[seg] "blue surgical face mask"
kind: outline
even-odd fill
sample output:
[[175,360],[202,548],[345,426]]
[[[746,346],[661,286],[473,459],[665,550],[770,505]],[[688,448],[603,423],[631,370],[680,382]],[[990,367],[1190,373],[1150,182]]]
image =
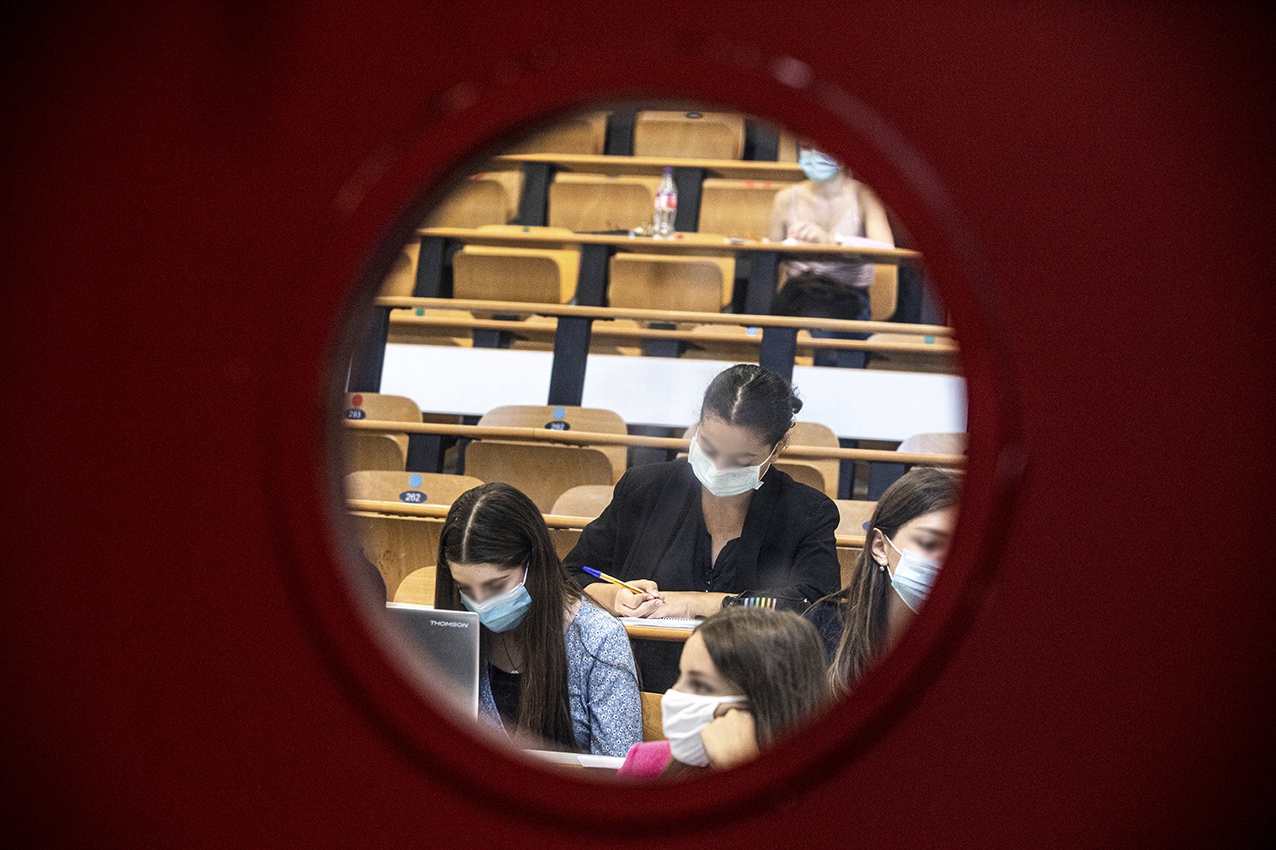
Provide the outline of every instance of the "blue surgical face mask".
[[524,577],[516,587],[476,603],[461,591],[460,596],[463,605],[470,611],[479,615],[480,623],[492,632],[504,632],[514,628],[522,621],[531,605],[531,598],[525,586],[527,571],[526,567]]
[[901,557],[893,572],[889,573],[892,587],[911,611],[918,612],[928,597],[932,586],[942,566],[938,561],[926,558],[908,549],[900,550],[889,537],[883,534],[884,539]]
[[810,150],[802,150],[798,156],[798,162],[805,175],[811,180],[821,182],[830,180],[838,174],[840,168],[836,160],[821,152]]

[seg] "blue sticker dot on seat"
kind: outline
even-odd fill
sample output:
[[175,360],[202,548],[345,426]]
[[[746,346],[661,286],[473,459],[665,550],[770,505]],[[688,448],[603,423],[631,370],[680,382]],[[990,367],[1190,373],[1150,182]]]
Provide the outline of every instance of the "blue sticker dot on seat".
[[759,332],[759,328],[755,326],[751,326],[746,328],[747,335],[754,336]]
[[933,344],[935,341],[935,337],[931,335],[924,336],[924,344]]
[[417,488],[421,486],[423,480],[421,474],[412,474],[409,479],[409,485],[413,488]]
[[565,408],[562,406],[558,406],[553,409],[552,415],[556,419],[561,419],[565,417]]
[[867,530],[869,529],[870,522],[869,521],[865,521],[862,525],[862,529]]

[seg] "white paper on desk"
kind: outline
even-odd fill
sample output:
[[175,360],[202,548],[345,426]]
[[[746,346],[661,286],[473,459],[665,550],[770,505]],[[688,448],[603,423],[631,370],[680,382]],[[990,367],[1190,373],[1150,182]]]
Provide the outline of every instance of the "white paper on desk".
[[528,749],[523,751],[552,763],[567,764],[578,764],[583,767],[592,768],[604,768],[617,769],[623,765],[625,758],[621,757],[601,755],[568,753],[542,750]]
[[647,618],[623,617],[619,621],[624,625],[693,630],[703,621],[698,619],[668,618]]
[[895,247],[892,243],[859,236],[844,236],[839,234],[835,237],[840,245],[845,247],[864,248],[878,248],[891,249]]

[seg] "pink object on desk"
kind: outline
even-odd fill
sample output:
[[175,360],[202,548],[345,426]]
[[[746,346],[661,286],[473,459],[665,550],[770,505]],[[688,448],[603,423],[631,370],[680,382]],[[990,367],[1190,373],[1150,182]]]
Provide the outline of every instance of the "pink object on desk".
[[661,774],[672,758],[670,745],[668,740],[660,741],[640,742],[631,746],[621,767],[617,770],[617,775],[645,779],[656,778]]

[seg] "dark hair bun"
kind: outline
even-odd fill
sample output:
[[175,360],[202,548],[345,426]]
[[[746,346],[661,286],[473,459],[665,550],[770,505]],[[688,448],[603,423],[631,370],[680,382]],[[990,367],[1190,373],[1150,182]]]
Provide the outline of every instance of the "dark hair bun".
[[792,426],[794,417],[802,408],[803,404],[787,380],[771,371],[754,364],[738,364],[725,370],[715,377],[706,391],[700,415],[702,420],[707,416],[713,416],[731,424],[744,426],[758,433],[767,444],[776,445]]

